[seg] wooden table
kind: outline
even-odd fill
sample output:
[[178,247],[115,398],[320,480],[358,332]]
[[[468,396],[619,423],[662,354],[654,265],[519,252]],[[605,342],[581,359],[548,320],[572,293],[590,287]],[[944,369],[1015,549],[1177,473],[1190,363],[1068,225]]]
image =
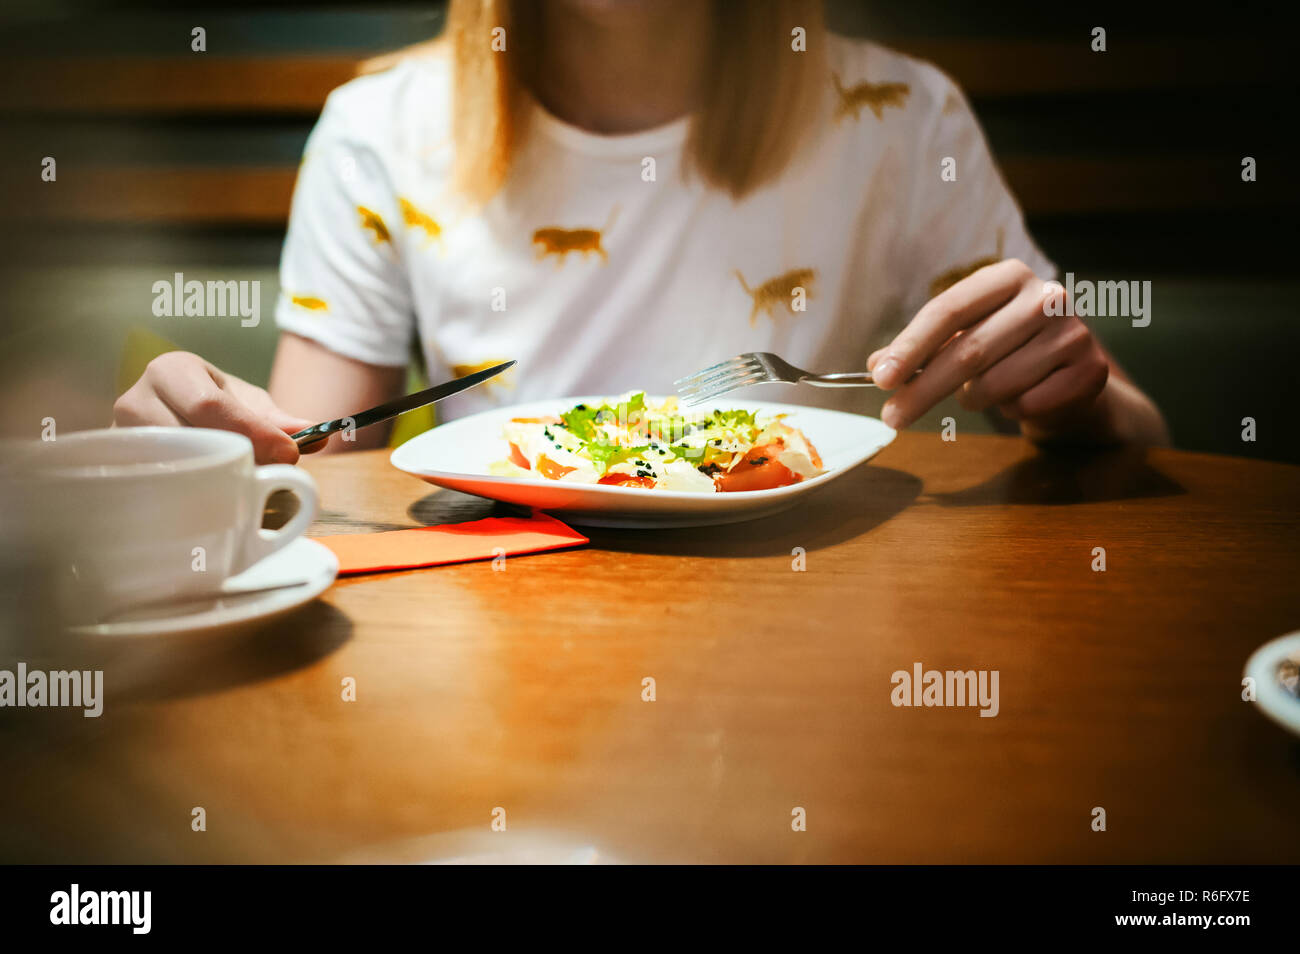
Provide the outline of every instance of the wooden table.
[[[80,861],[223,861],[420,860],[438,857],[773,862],[1300,862],[1300,745],[1240,699],[1242,665],[1257,645],[1300,626],[1300,467],[1170,451],[1043,457],[1018,439],[906,433],[876,459],[781,517],[724,528],[647,531],[592,530],[590,547],[509,559],[503,572],[486,562],[341,580],[319,601],[259,633],[197,646],[168,642],[108,668],[108,708],[98,721],[67,713],[0,714],[0,771],[15,783],[0,791],[6,859]],[[315,533],[370,531],[489,516],[495,505],[416,482],[375,452],[307,460],[326,504]],[[998,670],[1000,714],[982,719],[975,708],[894,707],[890,675],[917,663],[930,670]],[[207,831],[191,831],[192,807],[206,809]],[[356,702],[341,700],[344,678],[356,679]],[[1094,807],[1106,809],[1106,831],[1092,830]],[[792,831],[794,809],[805,809],[807,831]],[[1105,548],[1106,572],[1094,572],[1094,547]],[[506,831],[492,831],[494,809],[504,809]],[[645,678],[655,679],[655,701],[642,701]]]

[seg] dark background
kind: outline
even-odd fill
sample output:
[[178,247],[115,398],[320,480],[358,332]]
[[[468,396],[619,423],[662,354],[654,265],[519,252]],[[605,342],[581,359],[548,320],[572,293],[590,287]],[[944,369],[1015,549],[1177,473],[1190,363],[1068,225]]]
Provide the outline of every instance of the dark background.
[[[442,28],[441,2],[370,4],[40,4],[19,2],[2,13],[0,107],[6,132],[0,183],[8,225],[0,242],[0,393],[4,434],[34,437],[47,414],[65,431],[107,423],[112,400],[154,353],[176,346],[197,351],[232,372],[264,384],[273,348],[276,269],[293,175],[326,89],[346,79],[356,60],[430,37]],[[1092,319],[1093,328],[1166,413],[1178,447],[1300,462],[1291,399],[1298,348],[1295,216],[1300,200],[1290,148],[1296,103],[1295,45],[1281,4],[1214,6],[1090,3],[1071,6],[942,2],[856,3],[835,0],[826,6],[832,29],[875,39],[935,61],[965,86],[1039,243],[1060,268],[1082,278],[1153,282],[1151,326],[1133,329],[1127,319]],[[155,317],[151,284],[177,271],[189,279],[261,279],[261,326]],[[58,158],[58,183],[40,182],[40,161],[46,155]],[[207,29],[207,53],[190,52],[191,27]],[[1258,182],[1240,181],[1242,156],[1258,161]],[[1090,52],[1091,29],[1106,28],[1108,52]],[[1242,442],[1242,417],[1257,420],[1258,441]],[[965,426],[980,429],[982,421],[958,414]]]

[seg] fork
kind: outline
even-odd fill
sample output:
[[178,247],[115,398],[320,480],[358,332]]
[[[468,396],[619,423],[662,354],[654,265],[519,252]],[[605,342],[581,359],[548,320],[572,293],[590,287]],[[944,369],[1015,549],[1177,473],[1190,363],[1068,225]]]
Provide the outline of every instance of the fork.
[[767,383],[810,384],[821,387],[877,387],[870,372],[845,372],[818,374],[795,367],[775,354],[766,352],[751,352],[741,354],[674,382],[678,393],[686,405],[699,404],[738,388]]

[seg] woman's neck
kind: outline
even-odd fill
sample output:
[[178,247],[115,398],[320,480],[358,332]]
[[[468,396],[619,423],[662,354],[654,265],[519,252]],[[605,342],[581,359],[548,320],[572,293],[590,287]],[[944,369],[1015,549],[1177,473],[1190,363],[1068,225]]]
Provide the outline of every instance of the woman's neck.
[[688,113],[696,105],[698,85],[708,40],[710,4],[693,0],[621,0],[543,0],[536,14],[537,43],[527,81],[534,96],[553,114],[572,125],[602,134],[628,133],[661,125]]

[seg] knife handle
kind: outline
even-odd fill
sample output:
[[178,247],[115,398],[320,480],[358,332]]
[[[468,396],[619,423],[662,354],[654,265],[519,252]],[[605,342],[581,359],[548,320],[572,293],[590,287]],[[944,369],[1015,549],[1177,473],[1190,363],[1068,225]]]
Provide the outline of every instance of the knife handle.
[[344,429],[349,418],[344,418],[320,423],[291,435],[292,439],[300,449],[325,439],[332,434]]

